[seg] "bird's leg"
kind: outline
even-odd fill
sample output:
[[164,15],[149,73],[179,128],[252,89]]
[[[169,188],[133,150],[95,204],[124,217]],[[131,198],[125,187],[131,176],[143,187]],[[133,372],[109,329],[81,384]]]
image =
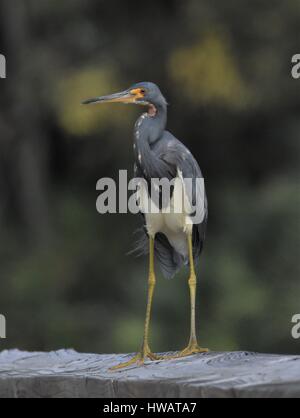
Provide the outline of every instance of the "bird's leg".
[[134,364],[143,365],[146,358],[148,358],[151,360],[159,360],[160,357],[152,353],[149,347],[149,341],[148,343],[149,335],[149,327],[150,323],[152,302],[154,290],[156,282],[154,267],[154,237],[149,237],[149,268],[147,305],[145,322],[143,342],[140,352],[129,361],[118,365],[111,368],[111,370],[116,370],[120,369],[125,368]]
[[196,309],[196,290],[197,280],[195,271],[193,253],[192,238],[192,234],[190,233],[187,238],[188,240],[189,262],[190,266],[190,274],[188,282],[190,291],[191,316],[191,322],[190,337],[189,342],[187,347],[179,353],[178,357],[188,356],[195,353],[199,353],[208,352],[208,349],[204,349],[199,346],[197,341],[196,332],[195,307]]
[[193,253],[192,238],[192,234],[188,234],[188,248],[189,254],[190,274],[188,282],[190,291],[191,318],[190,339],[187,347],[183,350],[176,354],[164,357],[164,359],[171,359],[183,357],[198,353],[204,353],[210,350],[202,348],[198,345],[196,334],[196,322],[195,318],[196,296],[196,288],[197,280],[195,271]]
[[148,340],[149,340],[149,330],[151,314],[152,303],[154,290],[156,282],[154,267],[154,238],[150,236],[149,241],[149,266],[148,289],[148,297],[145,322],[143,344],[142,349],[145,354],[150,352]]

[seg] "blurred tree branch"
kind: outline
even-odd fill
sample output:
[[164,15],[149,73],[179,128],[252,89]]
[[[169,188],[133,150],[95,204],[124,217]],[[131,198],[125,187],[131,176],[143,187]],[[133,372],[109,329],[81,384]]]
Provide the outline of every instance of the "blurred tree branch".
[[30,21],[28,1],[19,2],[17,6],[9,0],[2,0],[1,5],[2,11],[1,16],[5,49],[9,58],[10,96],[7,101],[12,101],[6,110],[15,130],[14,135],[15,146],[11,147],[11,153],[10,157],[13,168],[16,172],[15,180],[17,184],[15,188],[18,192],[18,205],[21,217],[25,222],[31,242],[35,241],[41,243],[47,242],[50,233],[48,204],[47,199],[47,173],[46,168],[47,158],[46,154],[47,144],[40,117],[38,91],[39,86],[37,74],[33,72],[34,66],[31,62],[33,45],[30,30],[33,26]]

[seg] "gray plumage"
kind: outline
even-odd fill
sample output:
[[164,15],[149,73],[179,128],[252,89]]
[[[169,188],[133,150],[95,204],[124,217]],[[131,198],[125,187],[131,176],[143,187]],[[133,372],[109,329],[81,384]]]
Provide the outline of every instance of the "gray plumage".
[[[148,111],[139,117],[135,125],[134,132],[134,153],[135,163],[134,176],[146,180],[148,185],[147,200],[149,195],[159,209],[170,206],[179,200],[174,192],[175,186],[170,189],[170,194],[167,198],[167,202],[160,200],[161,192],[157,198],[151,194],[151,179],[179,179],[184,192],[184,199],[188,200],[189,205],[199,208],[202,216],[198,223],[193,221],[192,229],[186,218],[190,221],[192,214],[185,211],[173,217],[174,213],[167,219],[163,211],[159,211],[161,219],[157,223],[157,218],[148,213],[142,214],[144,222],[140,238],[137,243],[135,251],[138,254],[146,254],[148,250],[148,236],[149,232],[155,240],[155,256],[165,277],[172,277],[182,265],[188,263],[187,232],[192,234],[193,255],[196,262],[199,257],[204,243],[207,218],[207,201],[204,189],[199,200],[199,191],[196,179],[203,179],[202,173],[196,160],[188,149],[166,129],[167,117],[167,103],[158,86],[151,82],[136,83],[130,88],[122,92],[85,100],[83,104],[89,104],[105,102],[115,102],[132,103],[147,106]],[[192,179],[193,183],[183,184],[184,179]]]
[[[177,139],[169,132],[165,130],[167,119],[167,103],[157,86],[151,83],[140,83],[132,87],[132,89],[141,85],[146,86],[151,93],[149,98],[157,110],[157,114],[153,117],[143,115],[137,120],[134,131],[134,143],[135,157],[134,176],[140,178],[144,178],[149,185],[152,178],[167,178],[170,180],[176,177],[179,169],[182,173],[183,178],[203,178],[200,168],[196,160],[186,146]],[[155,238],[155,255],[164,276],[170,279],[183,265],[188,263],[188,259],[177,252],[172,246],[165,235],[159,232]],[[205,210],[203,221],[198,224],[194,224],[192,233],[193,243],[193,254],[196,262],[199,257],[202,250],[205,237],[208,211],[207,206],[207,199],[205,194],[204,210]],[[138,254],[148,254],[148,235],[146,225],[140,231],[140,237],[137,242],[135,252]],[[196,188],[194,184],[193,187],[187,191],[189,200],[195,205],[196,201]],[[146,218],[142,215],[144,222]]]

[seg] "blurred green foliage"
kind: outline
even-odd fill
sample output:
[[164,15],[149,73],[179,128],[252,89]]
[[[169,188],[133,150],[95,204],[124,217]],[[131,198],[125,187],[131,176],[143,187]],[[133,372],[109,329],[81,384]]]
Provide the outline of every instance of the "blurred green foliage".
[[[85,108],[79,104],[82,99],[123,89],[138,81],[148,80],[158,83],[170,104],[168,128],[188,146],[197,158],[205,176],[209,203],[209,220],[206,246],[199,265],[198,325],[201,344],[215,350],[235,349],[298,353],[300,346],[290,335],[292,315],[300,311],[299,251],[300,213],[299,190],[300,122],[300,83],[290,78],[291,56],[298,52],[300,8],[298,0],[252,1],[170,0],[149,2],[105,0],[23,1],[17,6],[8,0],[2,0],[1,7],[0,50],[8,59],[8,79],[1,80],[0,115],[0,312],[6,315],[8,339],[0,341],[0,348],[17,347],[21,349],[44,350],[72,347],[78,350],[99,352],[134,351],[139,347],[143,326],[146,296],[147,260],[125,255],[133,246],[138,219],[130,215],[98,215],[95,208],[97,179],[104,176],[117,178],[119,168],[132,170],[132,137],[133,122],[141,110],[132,107],[112,106]],[[182,271],[173,281],[166,281],[158,274],[151,335],[154,350],[178,349],[185,345],[189,331],[188,271]]]
[[225,34],[216,35],[209,33],[202,36],[200,41],[192,45],[176,49],[171,56],[169,63],[169,72],[174,81],[178,90],[183,92],[191,102],[197,103],[210,104],[208,103],[240,107],[247,104],[250,100],[250,94],[243,82],[240,74],[234,62],[233,56],[228,47]]

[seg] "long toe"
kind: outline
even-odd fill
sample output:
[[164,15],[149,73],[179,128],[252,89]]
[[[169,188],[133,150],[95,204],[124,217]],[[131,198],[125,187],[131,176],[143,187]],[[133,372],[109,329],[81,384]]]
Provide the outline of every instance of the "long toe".
[[195,354],[204,353],[208,353],[209,351],[209,349],[199,347],[198,345],[190,345],[181,351],[173,354],[172,355],[160,356],[159,360],[169,360],[176,359],[188,356]]
[[126,362],[124,362],[110,368],[109,370],[111,371],[115,371],[123,369],[135,364],[138,364],[139,360],[141,360],[141,356],[140,355],[136,355],[130,360]]
[[152,361],[156,361],[161,359],[161,357],[153,353],[149,350],[144,353],[139,353],[130,360],[126,362],[118,364],[119,365],[114,366],[109,369],[111,371],[116,371],[124,369],[129,367],[133,365],[138,366],[142,366],[145,364],[145,360],[148,359]]
[[179,353],[178,357],[183,357],[195,354],[204,353],[210,352],[209,351],[209,349],[205,348],[201,348],[200,346],[196,345],[190,345],[187,347]]

